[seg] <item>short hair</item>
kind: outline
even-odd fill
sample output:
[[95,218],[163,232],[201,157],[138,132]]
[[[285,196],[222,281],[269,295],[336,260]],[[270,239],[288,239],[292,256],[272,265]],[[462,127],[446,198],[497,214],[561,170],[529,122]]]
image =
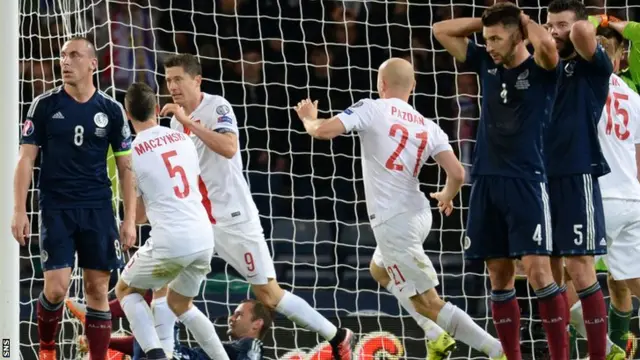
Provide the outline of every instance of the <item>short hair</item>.
[[620,33],[616,31],[611,28],[605,27],[598,27],[597,32],[597,36],[601,36],[608,40],[612,40],[612,39],[616,41],[614,48],[612,43],[610,49],[608,44],[608,42],[606,45],[603,43],[605,49],[609,53],[609,49],[615,52],[623,49],[625,44],[625,39]]
[[91,51],[91,54],[94,58],[96,55],[96,51],[95,46],[92,41],[88,38],[84,36],[74,36],[70,38],[65,42],[77,41],[81,41],[85,42],[88,47]]
[[240,302],[242,303],[249,303],[253,305],[252,312],[252,321],[255,321],[259,319],[263,320],[263,325],[259,332],[258,336],[260,340],[264,339],[264,338],[271,328],[273,321],[273,311],[270,309],[263,303],[257,300],[251,299],[246,299]]
[[486,27],[501,24],[504,26],[520,26],[521,22],[521,9],[513,3],[505,2],[497,3],[485,10],[482,15],[482,24]]
[[152,89],[145,83],[137,82],[129,86],[125,96],[125,106],[132,119],[136,121],[143,122],[148,120],[154,116],[156,109],[156,95]]
[[577,0],[553,0],[548,7],[548,13],[556,14],[562,12],[566,11],[570,11],[574,13],[577,20],[587,20],[588,16],[587,10],[585,6],[581,1]]
[[180,67],[188,74],[193,77],[200,75],[202,75],[202,69],[201,65],[195,55],[189,54],[177,54],[169,57],[164,61],[164,65],[165,69],[172,67]]

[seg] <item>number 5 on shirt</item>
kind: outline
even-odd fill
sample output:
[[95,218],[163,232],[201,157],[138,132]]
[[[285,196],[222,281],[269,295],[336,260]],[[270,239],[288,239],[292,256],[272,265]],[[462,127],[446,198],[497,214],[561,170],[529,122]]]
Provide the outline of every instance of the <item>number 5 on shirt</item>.
[[175,156],[177,156],[177,150],[173,150],[161,154],[165,165],[168,171],[170,177],[173,178],[177,175],[179,175],[183,185],[182,187],[185,188],[181,191],[177,185],[173,187],[176,196],[181,199],[187,197],[190,193],[190,188],[187,180],[186,173],[183,167],[178,165],[172,165],[170,159]]
[[[400,124],[394,124],[390,127],[389,136],[396,137],[399,131],[401,137],[400,142],[395,150],[391,155],[386,162],[386,168],[393,171],[403,171],[405,167],[401,164],[395,162],[405,148],[410,135],[408,129],[404,126]],[[428,133],[426,131],[415,134],[415,138],[422,140],[418,148],[416,159],[416,163],[413,172],[413,177],[418,176],[421,163],[421,159],[428,142]]]

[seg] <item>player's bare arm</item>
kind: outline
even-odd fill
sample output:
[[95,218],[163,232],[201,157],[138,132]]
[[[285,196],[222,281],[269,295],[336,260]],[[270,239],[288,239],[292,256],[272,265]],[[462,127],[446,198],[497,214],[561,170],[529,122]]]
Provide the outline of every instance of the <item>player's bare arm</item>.
[[581,20],[574,23],[571,28],[570,38],[578,55],[586,60],[591,61],[594,56],[598,45],[596,37],[596,28],[587,20]]
[[444,188],[438,192],[429,194],[431,198],[438,200],[438,207],[441,212],[448,216],[453,212],[453,200],[460,190],[464,182],[465,174],[464,168],[452,151],[443,151],[434,156],[435,161],[445,170],[447,176]]
[[183,108],[176,104],[166,104],[161,111],[161,116],[166,116],[169,114],[173,114],[178,122],[182,124],[185,129],[187,128],[201,140],[204,142],[207,147],[216,153],[221,155],[230,160],[235,155],[238,150],[238,145],[237,134],[231,132],[219,133],[209,129],[200,123],[192,120],[185,112]]
[[34,163],[39,151],[38,145],[24,144],[20,146],[19,158],[14,177],[14,213],[12,223],[12,233],[14,237],[21,245],[25,245],[26,238],[29,236],[30,225],[26,211],[26,204],[28,191],[31,183],[32,174]]
[[317,139],[328,140],[332,139],[346,132],[346,128],[340,119],[335,116],[329,119],[317,119],[318,109],[317,110],[318,101],[312,101],[309,99],[305,99],[298,103],[295,109],[308,134]]
[[135,220],[136,222],[136,189],[135,178],[132,167],[132,159],[130,154],[116,156],[116,165],[118,169],[118,175],[122,190],[125,216],[121,229],[121,241],[125,250],[135,245],[136,237]]
[[524,31],[524,36],[534,48],[534,54],[533,54],[535,62],[541,67],[548,70],[554,69],[557,65],[559,61],[559,57],[554,39],[548,31],[541,25],[532,20],[528,16],[523,13],[521,16],[522,27]]
[[468,36],[476,32],[482,31],[483,26],[480,18],[459,18],[438,22],[433,25],[433,33],[435,37],[446,50],[460,62],[465,62],[467,53],[467,49],[469,41]]
[[136,204],[137,204],[136,209],[136,224],[144,224],[148,222],[148,219],[146,214],[146,210],[143,198],[142,196],[138,196]]

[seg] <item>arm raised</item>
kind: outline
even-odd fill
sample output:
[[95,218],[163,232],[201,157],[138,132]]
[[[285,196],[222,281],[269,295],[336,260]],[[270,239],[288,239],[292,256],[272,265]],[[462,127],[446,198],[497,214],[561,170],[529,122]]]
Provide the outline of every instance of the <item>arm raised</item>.
[[455,19],[438,22],[433,25],[433,34],[440,44],[455,58],[460,62],[466,62],[467,50],[469,42],[468,36],[474,33],[482,30],[482,22],[480,18],[458,18],[460,19]]
[[593,24],[586,20],[581,20],[573,24],[570,34],[570,39],[573,44],[576,51],[580,56],[586,60],[591,61],[594,56],[598,45],[596,37],[596,29]]
[[522,27],[525,36],[534,48],[534,61],[541,67],[548,70],[554,69],[557,65],[559,61],[559,57],[554,39],[548,31],[544,27],[530,19],[528,15],[521,15]]

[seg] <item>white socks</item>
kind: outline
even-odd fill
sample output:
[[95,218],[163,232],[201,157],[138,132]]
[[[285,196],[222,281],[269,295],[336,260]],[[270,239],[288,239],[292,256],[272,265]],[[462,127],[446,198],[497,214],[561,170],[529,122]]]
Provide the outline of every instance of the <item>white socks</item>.
[[143,296],[137,293],[133,293],[123,297],[120,303],[123,310],[129,322],[132,333],[144,352],[154,349],[162,349],[162,345],[158,336],[155,330],[153,315]]
[[[570,323],[574,328],[583,338],[587,339],[587,334],[583,316],[582,306],[580,300],[571,307],[570,312]],[[607,341],[606,354],[609,354],[614,344],[607,335]]]
[[386,287],[387,290],[397,298],[401,306],[407,311],[420,327],[424,330],[426,339],[429,340],[436,340],[445,331],[431,320],[417,312],[413,304],[410,299],[398,290],[398,289],[391,280]]
[[315,332],[319,334],[327,340],[331,340],[337,333],[337,327],[334,325],[313,308],[303,299],[287,291],[284,291],[284,295],[276,307],[276,311],[284,315],[291,321],[304,328]]
[[220,360],[230,360],[219,338],[211,321],[196,307],[192,306],[190,309],[178,317],[179,321],[191,332],[195,339],[204,351],[211,359]]
[[173,357],[175,343],[174,334],[175,333],[174,328],[177,318],[173,312],[172,312],[167,303],[166,297],[153,299],[151,303],[151,309],[153,314],[156,332],[162,345],[162,348],[167,355],[168,359],[172,359]]
[[499,357],[503,354],[502,347],[499,341],[493,337],[481,328],[465,313],[448,301],[440,311],[437,318],[437,323],[441,328],[445,330],[455,338],[461,341],[475,349],[483,352],[491,358]]

